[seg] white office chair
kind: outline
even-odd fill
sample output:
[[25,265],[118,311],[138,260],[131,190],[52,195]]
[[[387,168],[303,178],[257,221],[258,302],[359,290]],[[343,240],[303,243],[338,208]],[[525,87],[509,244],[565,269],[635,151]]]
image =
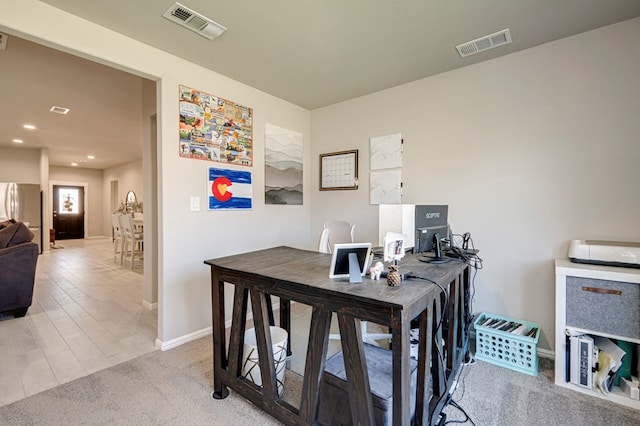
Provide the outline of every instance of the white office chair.
[[348,243],[354,243],[354,229],[355,225],[351,225],[345,221],[328,221],[324,223],[324,227],[320,237],[320,239],[318,251],[322,253],[333,253],[333,248],[335,244]]
[[[355,225],[351,225],[345,221],[326,221],[320,237],[318,252],[332,254],[334,244],[348,243],[355,243],[354,232]],[[367,333],[367,321],[361,321],[361,332],[363,341],[373,345],[380,346],[377,340],[387,340],[391,339],[391,334],[385,333]],[[329,339],[340,339],[340,334],[330,334]]]

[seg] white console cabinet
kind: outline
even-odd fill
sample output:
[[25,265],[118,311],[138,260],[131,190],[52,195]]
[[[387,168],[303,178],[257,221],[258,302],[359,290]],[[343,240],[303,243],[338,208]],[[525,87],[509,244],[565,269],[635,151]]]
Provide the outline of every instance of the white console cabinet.
[[566,330],[600,336],[640,344],[640,269],[613,267],[572,263],[566,259],[557,259],[555,263],[556,279],[555,364],[555,384],[580,392],[592,395],[634,408],[640,409],[640,402],[630,398],[616,385],[610,395],[605,395],[598,388],[590,389],[572,384],[566,380]]

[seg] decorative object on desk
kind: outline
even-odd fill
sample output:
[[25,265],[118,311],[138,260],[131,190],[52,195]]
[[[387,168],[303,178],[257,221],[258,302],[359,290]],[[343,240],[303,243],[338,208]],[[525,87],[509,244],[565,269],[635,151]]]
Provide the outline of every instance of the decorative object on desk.
[[265,127],[265,204],[276,204],[303,205],[303,134],[267,123]]
[[374,266],[370,268],[370,271],[371,279],[378,280],[380,279],[381,274],[384,270],[384,266],[382,262],[377,262]]
[[401,277],[397,265],[390,265],[389,267],[389,271],[387,275],[387,284],[394,287],[399,286],[401,283]]
[[251,172],[216,168],[209,168],[208,173],[209,192],[208,197],[208,210],[237,209],[252,209],[252,176]]
[[[254,382],[257,386],[262,386],[262,382],[261,373],[259,365],[259,359],[255,328],[246,330],[244,340],[243,357],[242,372],[243,376]],[[287,331],[279,327],[270,326],[270,330],[272,343],[272,347],[278,394],[282,396],[286,363],[288,334]]]
[[358,189],[358,150],[344,151],[320,154],[320,190],[345,190]]
[[406,235],[394,232],[387,232],[383,240],[383,250],[384,248],[383,260],[386,262],[396,262],[402,259],[405,255],[405,241],[407,237]]
[[252,108],[185,86],[179,85],[179,153],[180,157],[192,158],[248,166],[253,166]]

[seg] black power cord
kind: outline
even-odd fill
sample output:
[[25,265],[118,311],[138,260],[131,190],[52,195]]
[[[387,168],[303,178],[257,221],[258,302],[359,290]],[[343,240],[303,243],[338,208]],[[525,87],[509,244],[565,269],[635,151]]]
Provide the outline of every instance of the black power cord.
[[[465,327],[467,333],[473,318],[471,306],[475,297],[475,280],[478,270],[483,268],[482,259],[478,256],[472,239],[470,233],[466,232],[465,234],[451,234],[451,239],[447,241],[450,245],[449,253],[454,255],[453,257],[472,267],[474,271],[471,278],[471,294],[468,303],[467,317]],[[438,425],[444,425],[458,423],[460,424],[469,422],[474,426],[476,425],[463,408],[453,399],[452,395],[448,393],[440,396],[438,403],[444,398],[449,398],[446,405],[450,405],[462,412],[465,417],[465,420],[447,420],[446,415],[442,412]],[[415,278],[431,282],[439,287],[445,299],[445,306],[435,331],[438,331],[446,315],[448,308],[448,294],[442,286],[434,281],[426,278],[409,275],[408,278]],[[464,363],[458,375],[458,379],[463,381],[463,396],[464,394],[464,378],[463,374],[466,364],[474,364],[473,359],[469,363]],[[443,370],[444,362],[443,355],[440,350],[440,345],[436,345],[437,352],[441,362],[441,370]],[[454,245],[454,237],[459,237],[463,240],[461,246]],[[446,371],[441,371],[442,375],[446,375]],[[471,249],[468,248],[470,243]]]
[[471,425],[475,426],[475,423],[473,421],[463,408],[457,403],[452,399],[449,401],[449,405],[450,405],[456,408],[460,411],[461,411],[465,418],[464,420],[448,420],[443,423],[444,425],[457,423],[459,424],[463,424],[469,422],[471,423]]

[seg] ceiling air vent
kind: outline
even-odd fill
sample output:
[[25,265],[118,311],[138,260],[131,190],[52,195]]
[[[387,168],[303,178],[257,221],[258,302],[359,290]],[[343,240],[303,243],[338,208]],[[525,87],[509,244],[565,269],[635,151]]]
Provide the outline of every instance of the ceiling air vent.
[[466,43],[456,46],[457,51],[461,57],[465,57],[506,44],[512,43],[510,31],[508,28],[490,35],[482,37]]
[[64,115],[68,114],[70,111],[70,109],[65,107],[56,106],[52,106],[49,110],[51,112],[59,114]]
[[204,37],[209,39],[213,39],[221,35],[227,28],[203,16],[184,6],[179,3],[174,3],[163,15],[164,17],[199,34]]
[[6,50],[7,41],[8,39],[8,35],[3,33],[0,33],[0,50]]

